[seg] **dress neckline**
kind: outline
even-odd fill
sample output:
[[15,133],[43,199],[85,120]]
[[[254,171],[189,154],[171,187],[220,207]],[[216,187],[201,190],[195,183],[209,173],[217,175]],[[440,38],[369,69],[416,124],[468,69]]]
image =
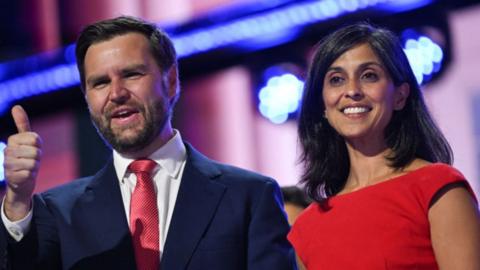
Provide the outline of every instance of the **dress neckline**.
[[389,183],[391,184],[397,182],[403,178],[407,176],[411,176],[417,174],[422,171],[431,168],[444,165],[446,164],[436,162],[438,163],[433,163],[429,164],[408,172],[395,176],[392,177],[380,182],[367,186],[357,190],[346,193],[334,195],[326,199],[329,200],[337,198],[342,198],[354,196],[358,194],[362,194],[370,190],[378,188],[386,185]]

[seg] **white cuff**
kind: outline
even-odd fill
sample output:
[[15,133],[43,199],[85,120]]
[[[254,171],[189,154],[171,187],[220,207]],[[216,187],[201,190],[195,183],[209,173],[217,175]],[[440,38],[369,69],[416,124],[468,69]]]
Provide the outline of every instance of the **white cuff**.
[[5,198],[3,198],[1,206],[1,218],[4,224],[7,231],[11,236],[13,238],[17,241],[21,241],[25,234],[29,231],[33,214],[33,200],[32,203],[32,208],[24,218],[20,220],[16,221],[10,221],[7,217],[4,210],[4,202]]

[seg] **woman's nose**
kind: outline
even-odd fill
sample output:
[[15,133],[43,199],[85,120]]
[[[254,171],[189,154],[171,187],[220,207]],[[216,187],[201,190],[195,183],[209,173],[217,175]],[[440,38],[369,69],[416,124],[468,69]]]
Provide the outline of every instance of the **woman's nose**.
[[357,100],[362,98],[364,94],[359,84],[353,81],[346,86],[346,96],[352,99]]

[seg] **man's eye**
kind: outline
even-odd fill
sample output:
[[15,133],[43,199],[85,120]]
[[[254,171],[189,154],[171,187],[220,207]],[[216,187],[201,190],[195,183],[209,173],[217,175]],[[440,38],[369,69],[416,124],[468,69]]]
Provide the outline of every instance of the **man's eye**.
[[93,88],[98,88],[96,89],[104,87],[108,82],[105,80],[99,80],[101,81],[97,81],[92,84]]
[[137,78],[141,76],[143,74],[139,72],[129,72],[125,74],[125,78]]

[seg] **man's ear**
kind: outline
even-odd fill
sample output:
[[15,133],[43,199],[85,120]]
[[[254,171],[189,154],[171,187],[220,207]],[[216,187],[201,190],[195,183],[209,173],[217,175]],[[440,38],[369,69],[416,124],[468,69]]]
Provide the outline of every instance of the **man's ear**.
[[176,101],[179,95],[179,85],[178,70],[176,65],[172,65],[168,71],[166,80],[167,92],[170,102],[172,106]]
[[400,86],[396,87],[394,95],[394,109],[397,110],[402,110],[404,107],[406,103],[406,101],[410,93],[410,88],[409,84],[405,82],[406,83],[402,83]]

